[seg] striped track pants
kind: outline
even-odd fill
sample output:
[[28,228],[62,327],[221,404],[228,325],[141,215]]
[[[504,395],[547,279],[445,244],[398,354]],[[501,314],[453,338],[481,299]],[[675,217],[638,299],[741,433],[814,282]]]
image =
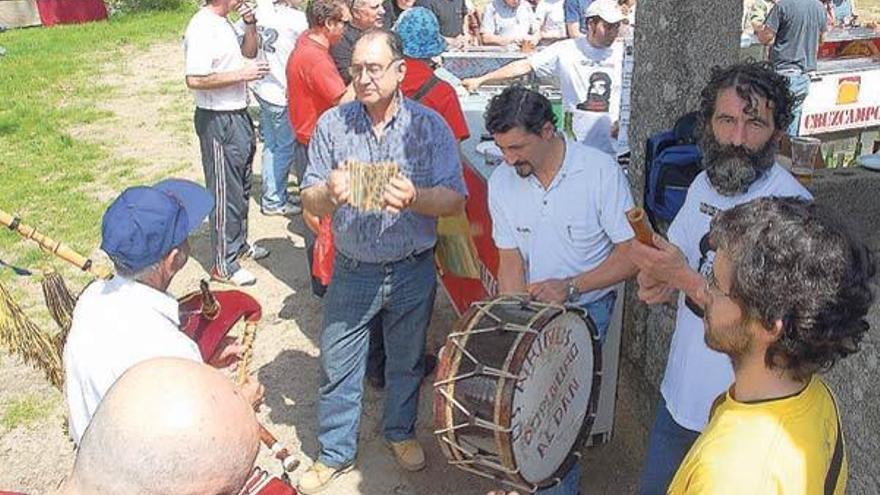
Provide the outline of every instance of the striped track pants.
[[252,166],[255,153],[255,134],[252,120],[244,109],[235,111],[218,111],[196,108],[194,119],[195,127],[200,143],[202,163],[207,189],[215,198],[215,208],[209,217],[211,238],[213,268],[220,276],[229,277],[239,269],[238,255],[249,248],[247,241],[248,221],[248,210],[252,177]]

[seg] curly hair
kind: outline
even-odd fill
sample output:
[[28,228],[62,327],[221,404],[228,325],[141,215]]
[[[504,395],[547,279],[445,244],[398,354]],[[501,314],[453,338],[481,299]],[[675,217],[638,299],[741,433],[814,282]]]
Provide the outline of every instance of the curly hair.
[[734,87],[738,96],[748,103],[745,109],[746,114],[752,115],[757,112],[757,96],[765,98],[772,106],[775,130],[786,130],[793,119],[792,110],[802,97],[796,98],[789,89],[788,80],[783,76],[776,73],[768,62],[748,61],[725,67],[716,66],[712,68],[710,79],[701,92],[700,115],[700,123],[704,131],[714,115],[716,99],[721,90]]
[[486,130],[491,134],[504,133],[520,126],[529,133],[540,135],[546,123],[550,122],[556,129],[556,118],[553,112],[551,102],[544,95],[519,85],[514,85],[507,88],[492,98],[484,114]]
[[783,322],[783,329],[779,339],[768,348],[765,357],[766,366],[789,370],[797,378],[805,378],[818,371],[829,369],[838,360],[856,352],[869,325],[865,317],[874,299],[871,282],[877,268],[869,250],[846,229],[843,222],[829,211],[805,200],[794,198],[761,198],[718,214],[712,221],[710,238],[715,247],[728,255],[733,269],[730,297],[741,306],[748,317],[757,320],[766,328],[772,328],[778,320]]
[[329,21],[340,21],[344,16],[344,9],[348,8],[348,4],[346,0],[309,0],[305,13],[307,18],[309,28],[313,29],[323,27]]

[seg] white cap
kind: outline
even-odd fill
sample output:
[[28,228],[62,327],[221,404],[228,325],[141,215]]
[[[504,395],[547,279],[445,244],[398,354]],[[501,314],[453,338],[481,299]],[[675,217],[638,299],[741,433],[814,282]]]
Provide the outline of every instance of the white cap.
[[597,16],[609,24],[614,24],[623,21],[626,17],[622,12],[615,0],[594,0],[588,7],[586,11],[585,17],[588,18]]

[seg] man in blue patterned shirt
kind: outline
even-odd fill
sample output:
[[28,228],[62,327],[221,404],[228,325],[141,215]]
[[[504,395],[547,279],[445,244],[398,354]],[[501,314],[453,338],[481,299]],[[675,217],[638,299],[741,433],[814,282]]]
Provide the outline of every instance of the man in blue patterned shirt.
[[[306,495],[322,490],[337,476],[351,468],[355,458],[369,336],[368,325],[375,316],[381,317],[387,355],[384,436],[400,467],[414,472],[425,467],[424,453],[414,437],[426,335],[436,289],[436,277],[432,253],[436,240],[436,218],[462,211],[466,195],[457,143],[446,123],[437,113],[401,95],[399,87],[406,71],[398,35],[380,29],[365,32],[355,46],[349,70],[358,100],[327,111],[319,120],[309,148],[310,161],[304,179],[302,197],[306,208],[321,216],[332,214],[336,253],[333,277],[325,297],[323,329],[320,340],[322,375],[318,408],[320,454],[314,465],[302,477],[298,488]],[[342,165],[347,159],[364,163],[395,162],[401,172],[383,189],[383,211],[364,211],[352,207],[349,171]]]

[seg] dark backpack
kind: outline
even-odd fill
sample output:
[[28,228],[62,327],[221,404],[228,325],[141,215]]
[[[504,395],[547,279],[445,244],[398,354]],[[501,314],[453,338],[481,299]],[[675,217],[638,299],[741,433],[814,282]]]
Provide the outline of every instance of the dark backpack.
[[696,142],[697,127],[696,122],[697,116],[695,112],[684,116],[677,121],[674,130],[663,131],[652,136],[647,140],[646,159],[646,178],[645,207],[650,219],[656,225],[657,219],[670,223],[684,203],[689,186],[702,170],[702,154]]

